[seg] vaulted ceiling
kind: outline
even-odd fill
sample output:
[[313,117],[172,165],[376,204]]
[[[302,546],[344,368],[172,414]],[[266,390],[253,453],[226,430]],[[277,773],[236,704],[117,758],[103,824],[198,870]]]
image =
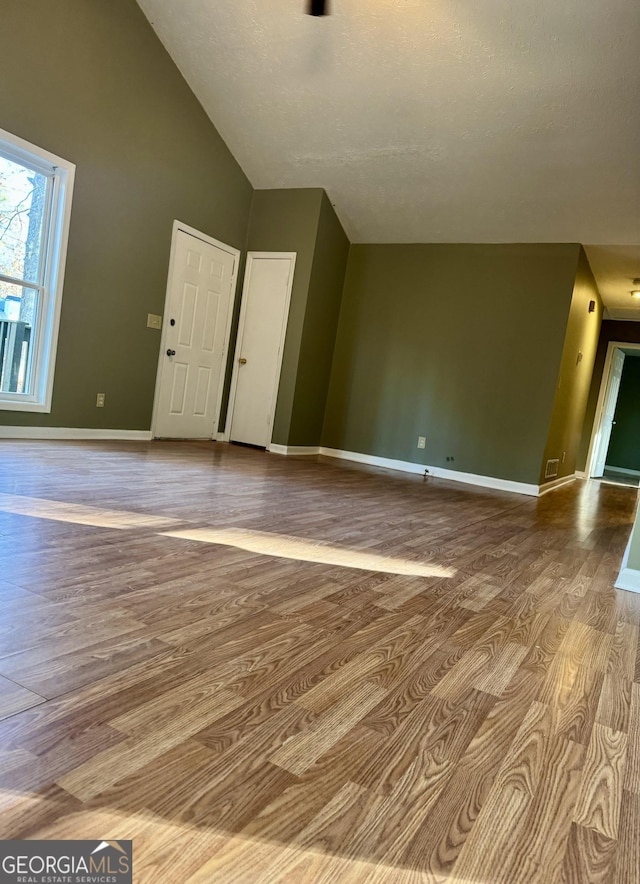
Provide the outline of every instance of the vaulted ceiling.
[[255,188],[324,187],[353,242],[582,242],[585,246],[609,311],[639,309],[629,296],[633,276],[640,276],[640,5],[634,0],[371,0],[330,0],[331,15],[321,18],[305,15],[307,0],[138,0],[139,4]]

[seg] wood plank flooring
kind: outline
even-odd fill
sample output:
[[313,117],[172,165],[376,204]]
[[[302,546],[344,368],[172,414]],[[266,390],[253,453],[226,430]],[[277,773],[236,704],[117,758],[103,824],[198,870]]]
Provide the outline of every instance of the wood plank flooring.
[[637,489],[581,481],[538,500],[317,458],[286,458],[222,444],[1,442],[0,462],[0,838],[134,839],[134,881],[152,884],[215,882],[238,884],[518,884],[640,884],[640,597],[612,589],[637,504]]

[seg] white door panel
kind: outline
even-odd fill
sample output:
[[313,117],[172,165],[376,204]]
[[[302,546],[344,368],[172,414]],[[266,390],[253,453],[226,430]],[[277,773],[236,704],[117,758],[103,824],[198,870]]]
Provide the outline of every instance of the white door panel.
[[216,430],[221,382],[223,378],[229,319],[235,283],[237,252],[218,247],[180,229],[176,232],[165,314],[165,333],[161,359],[154,435],[165,438],[211,438]]
[[609,383],[603,409],[603,414],[598,437],[596,441],[597,451],[592,474],[593,477],[603,477],[613,424],[625,357],[625,353],[621,350],[616,348],[613,354]]
[[250,253],[248,257],[239,328],[234,375],[233,408],[231,418],[230,440],[263,447],[269,446],[276,401],[295,259],[294,254],[268,253]]

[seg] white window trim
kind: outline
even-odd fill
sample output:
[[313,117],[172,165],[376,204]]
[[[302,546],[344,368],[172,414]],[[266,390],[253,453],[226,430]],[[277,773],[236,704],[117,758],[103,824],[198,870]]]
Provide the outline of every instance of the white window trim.
[[18,162],[50,176],[54,168],[51,192],[51,221],[45,244],[41,315],[38,320],[34,344],[33,365],[34,388],[31,394],[0,392],[0,409],[27,412],[51,412],[51,406],[63,288],[75,171],[75,165],[0,128],[0,139],[3,143],[3,151]]

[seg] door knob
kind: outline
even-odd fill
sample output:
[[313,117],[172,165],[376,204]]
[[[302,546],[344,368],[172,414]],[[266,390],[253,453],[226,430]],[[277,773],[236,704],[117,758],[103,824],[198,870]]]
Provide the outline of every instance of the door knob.
[[171,349],[167,349],[167,356],[171,357],[176,355],[176,351]]
[[239,364],[243,365],[247,363],[247,359],[242,357],[238,359],[239,363]]

